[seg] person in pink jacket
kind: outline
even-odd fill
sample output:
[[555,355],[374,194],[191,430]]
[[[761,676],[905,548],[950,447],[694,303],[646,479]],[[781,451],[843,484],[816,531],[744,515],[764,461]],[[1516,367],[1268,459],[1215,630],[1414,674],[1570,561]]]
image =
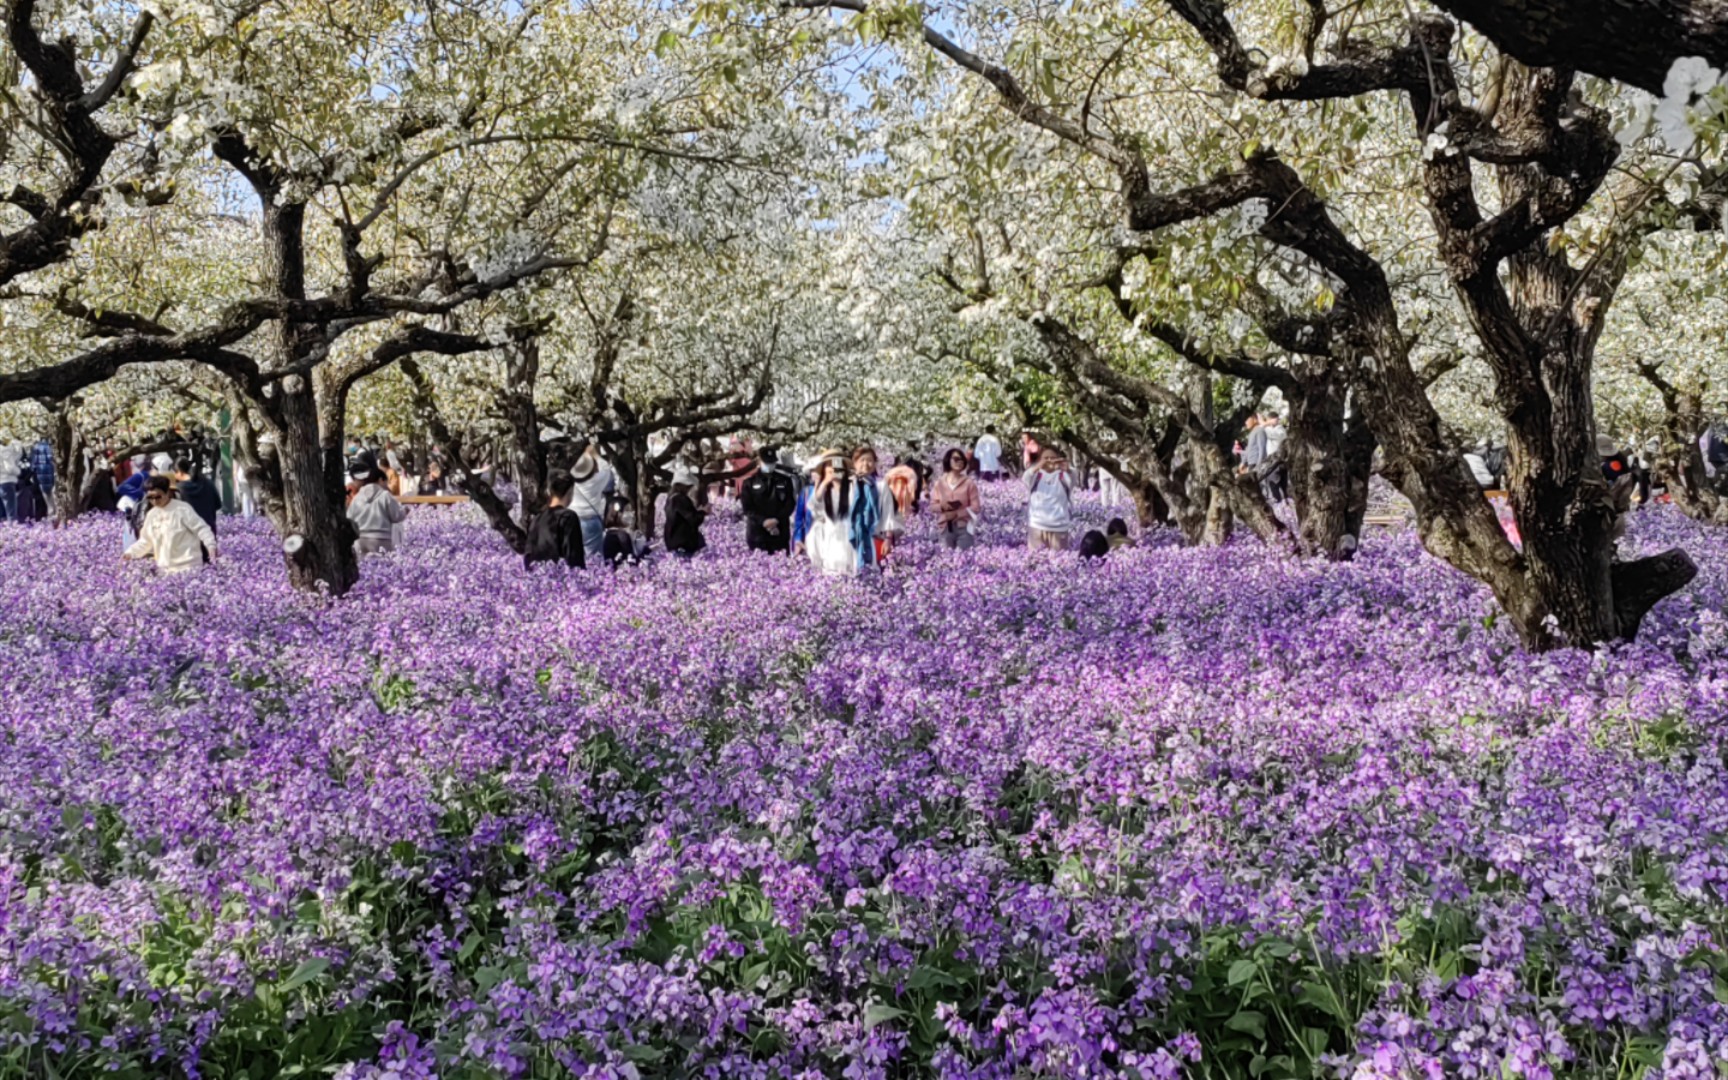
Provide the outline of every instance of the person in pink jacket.
[[932,486],[931,504],[937,516],[942,546],[947,549],[963,550],[971,548],[975,542],[972,527],[982,516],[981,496],[977,482],[970,475],[968,457],[963,450],[956,448],[948,451],[943,458],[943,470]]

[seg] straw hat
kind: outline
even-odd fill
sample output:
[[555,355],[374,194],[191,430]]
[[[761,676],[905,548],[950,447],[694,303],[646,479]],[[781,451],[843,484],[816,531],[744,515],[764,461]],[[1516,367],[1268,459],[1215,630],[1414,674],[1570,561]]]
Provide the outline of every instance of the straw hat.
[[820,451],[810,463],[807,471],[812,474],[819,472],[825,464],[844,465],[846,459],[843,451],[837,448],[827,448]]
[[597,465],[595,460],[592,456],[584,454],[575,461],[570,470],[572,478],[577,482],[583,482],[593,477],[597,471]]

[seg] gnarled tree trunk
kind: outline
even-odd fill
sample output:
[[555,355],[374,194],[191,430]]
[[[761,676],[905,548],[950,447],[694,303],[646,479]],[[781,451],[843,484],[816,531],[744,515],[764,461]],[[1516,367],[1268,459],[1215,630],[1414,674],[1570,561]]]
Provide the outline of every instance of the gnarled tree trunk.
[[1696,520],[1728,525],[1728,502],[1711,482],[1698,440],[1706,426],[1702,395],[1698,390],[1674,386],[1654,365],[1639,364],[1640,373],[1658,390],[1664,404],[1664,416],[1652,469],[1658,481],[1664,485],[1674,506]]
[[358,580],[358,564],[354,546],[357,536],[346,515],[345,490],[340,444],[332,461],[320,433],[319,410],[310,377],[295,374],[282,379],[269,410],[274,439],[275,474],[265,474],[269,490],[263,504],[284,544],[298,536],[298,550],[286,554],[290,582],[295,588],[307,591],[326,591],[333,596],[345,595]]
[[49,439],[58,472],[51,497],[52,518],[56,525],[65,524],[77,516],[88,477],[85,458],[86,444],[75,418],[76,404],[71,400],[62,400],[51,409]]
[[1368,470],[1372,455],[1372,442],[1363,454],[1360,433],[1346,429],[1347,386],[1339,378],[1324,377],[1300,380],[1295,391],[1285,391],[1291,407],[1285,449],[1291,499],[1296,513],[1298,545],[1304,554],[1336,560],[1347,559],[1354,555],[1365,509]]

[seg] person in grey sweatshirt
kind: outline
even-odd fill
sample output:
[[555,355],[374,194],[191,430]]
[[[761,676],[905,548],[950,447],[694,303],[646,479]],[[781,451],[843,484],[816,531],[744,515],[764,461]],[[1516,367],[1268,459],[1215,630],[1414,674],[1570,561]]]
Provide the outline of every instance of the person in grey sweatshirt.
[[356,457],[350,471],[350,478],[360,485],[347,507],[347,515],[358,533],[357,550],[362,556],[385,553],[395,550],[393,528],[405,519],[405,509],[384,484],[384,475],[369,455],[363,454]]

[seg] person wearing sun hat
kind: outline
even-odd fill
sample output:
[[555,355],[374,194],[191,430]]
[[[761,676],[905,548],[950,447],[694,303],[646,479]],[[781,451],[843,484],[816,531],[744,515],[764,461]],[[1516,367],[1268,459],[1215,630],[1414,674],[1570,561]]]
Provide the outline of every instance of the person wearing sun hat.
[[699,482],[696,472],[686,466],[680,466],[674,473],[672,480],[672,493],[668,500],[664,525],[663,542],[668,553],[684,557],[693,556],[707,546],[700,530],[706,515],[697,508],[691,494]]
[[820,451],[810,468],[813,480],[808,499],[809,526],[802,541],[813,565],[823,572],[832,575],[851,575],[857,571],[857,551],[851,538],[851,508],[852,483],[845,473],[845,454],[836,447]]
[[574,482],[569,505],[581,521],[587,562],[597,565],[601,561],[605,527],[604,523],[607,495],[615,486],[615,476],[611,467],[599,458],[596,446],[590,442],[584,444],[568,470]]

